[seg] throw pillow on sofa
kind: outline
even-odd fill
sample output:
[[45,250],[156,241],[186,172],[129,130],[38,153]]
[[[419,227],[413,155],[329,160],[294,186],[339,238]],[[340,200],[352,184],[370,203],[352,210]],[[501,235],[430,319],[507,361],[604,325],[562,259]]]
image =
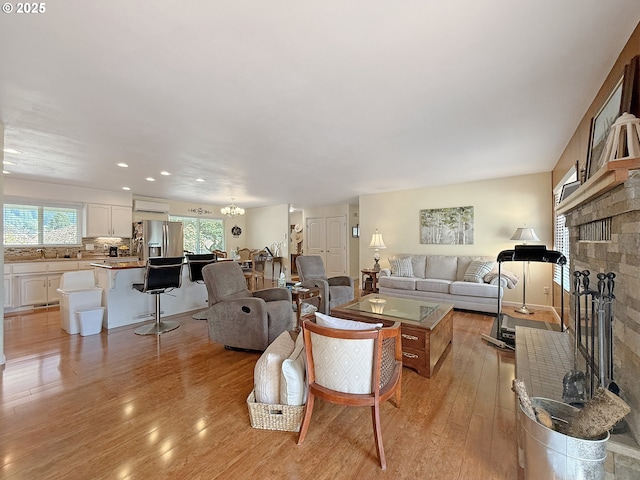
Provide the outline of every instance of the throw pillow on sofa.
[[254,369],[254,385],[256,402],[268,404],[279,404],[280,398],[280,384],[282,367],[283,361],[289,357],[293,351],[295,345],[289,332],[285,331],[276,338],[267,348],[258,360]]
[[403,258],[390,258],[389,261],[391,268],[391,275],[399,277],[413,277],[413,270],[410,256]]
[[467,282],[484,283],[484,278],[488,273],[492,271],[495,265],[495,261],[472,261],[467,268],[463,280]]

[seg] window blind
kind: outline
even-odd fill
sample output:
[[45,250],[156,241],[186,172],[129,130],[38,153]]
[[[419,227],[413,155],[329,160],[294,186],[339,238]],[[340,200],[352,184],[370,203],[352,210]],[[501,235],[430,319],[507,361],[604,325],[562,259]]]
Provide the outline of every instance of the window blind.
[[48,245],[77,245],[81,243],[80,222],[80,207],[44,205],[4,204],[3,211],[3,232],[4,244],[16,246],[23,245],[27,246]]

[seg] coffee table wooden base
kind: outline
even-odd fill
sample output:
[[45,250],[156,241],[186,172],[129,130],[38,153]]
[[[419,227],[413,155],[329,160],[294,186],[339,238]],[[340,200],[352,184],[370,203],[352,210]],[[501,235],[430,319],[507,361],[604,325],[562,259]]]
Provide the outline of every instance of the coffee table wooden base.
[[[452,341],[453,335],[453,304],[440,320],[431,328],[419,326],[414,322],[406,323],[401,319],[395,318],[401,322],[401,330],[403,357],[403,365],[416,371],[422,376],[430,378],[433,374],[439,361]],[[367,313],[349,310],[341,307],[333,308],[330,315],[341,318],[374,323],[382,322],[385,326],[393,324],[391,317],[383,318],[379,315],[367,315]]]
[[415,370],[422,376],[430,378],[433,373],[438,362],[452,341],[453,331],[453,310],[450,310],[445,316],[433,329],[421,329],[411,325],[402,324],[401,328],[403,359],[403,365],[407,367]]

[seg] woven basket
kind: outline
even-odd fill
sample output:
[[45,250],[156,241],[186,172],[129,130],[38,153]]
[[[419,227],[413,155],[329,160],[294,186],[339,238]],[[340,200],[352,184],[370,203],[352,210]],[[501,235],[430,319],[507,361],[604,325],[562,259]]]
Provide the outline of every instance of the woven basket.
[[252,427],[260,429],[274,430],[295,432],[299,431],[304,412],[304,405],[300,406],[281,405],[273,404],[265,404],[256,402],[254,390],[247,397],[247,404]]

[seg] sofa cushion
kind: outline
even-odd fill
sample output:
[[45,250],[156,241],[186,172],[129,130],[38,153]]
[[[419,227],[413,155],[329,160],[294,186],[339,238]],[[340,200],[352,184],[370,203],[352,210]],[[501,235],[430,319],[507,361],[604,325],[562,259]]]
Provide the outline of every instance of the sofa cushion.
[[405,290],[415,290],[416,286],[416,279],[414,278],[386,276],[379,277],[379,285],[382,287],[393,288]]
[[458,256],[458,263],[457,274],[455,280],[462,281],[469,265],[474,261],[484,261],[482,262],[494,261],[495,263],[496,258],[489,256]]
[[294,349],[295,344],[289,332],[285,331],[278,336],[267,348],[260,357],[257,362],[254,369],[254,383],[256,402],[268,404],[279,404],[280,398],[280,388],[281,370],[283,361],[290,356]]
[[425,278],[426,262],[427,255],[417,254],[400,254],[395,256],[398,258],[402,258],[407,257],[411,259],[412,269],[413,273],[413,277],[418,278]]
[[477,283],[461,281],[456,281],[451,283],[450,288],[450,293],[456,295],[460,295],[480,297],[492,297],[497,298],[498,290],[497,286],[484,283]]
[[446,293],[450,293],[450,286],[452,282],[448,280],[438,279],[416,279],[416,290],[419,291]]
[[470,263],[465,273],[463,280],[469,282],[480,283],[484,283],[484,279],[485,275],[491,271],[495,265],[494,261],[485,262],[480,260],[475,260]]
[[390,258],[389,261],[391,269],[392,276],[403,277],[414,277],[413,272],[411,258],[409,257],[402,258]]
[[290,356],[282,362],[282,367],[280,383],[280,404],[298,406],[305,404],[307,393],[307,389],[305,379],[305,361],[304,336],[300,332],[296,340],[294,349]]
[[457,268],[457,256],[430,255],[427,256],[426,265],[425,278],[432,279],[443,279],[452,281],[456,280]]

